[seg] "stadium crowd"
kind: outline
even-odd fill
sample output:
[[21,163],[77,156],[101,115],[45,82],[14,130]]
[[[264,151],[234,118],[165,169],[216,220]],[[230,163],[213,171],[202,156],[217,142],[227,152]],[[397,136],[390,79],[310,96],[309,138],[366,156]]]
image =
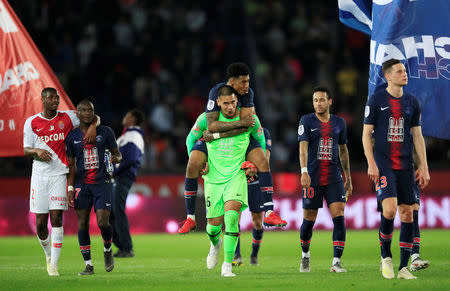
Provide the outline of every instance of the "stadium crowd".
[[[274,142],[272,165],[274,171],[298,171],[298,153],[297,130],[299,117],[311,111],[311,90],[314,85],[324,84],[332,88],[335,98],[331,112],[343,117],[347,123],[352,168],[365,167],[361,136],[364,106],[367,94],[369,37],[347,28],[338,21],[337,1],[291,1],[233,0],[229,1],[121,0],[76,1],[62,0],[35,1],[31,0],[14,0],[10,4],[62,83],[74,105],[86,97],[92,100],[103,123],[112,127],[119,137],[123,115],[132,108],[139,108],[146,113],[144,162],[142,172],[184,172],[187,160],[185,139],[198,114],[204,111],[209,89],[218,82],[225,81],[225,67],[233,61],[247,62],[252,70],[251,86],[255,91],[255,107],[264,127],[268,128]],[[447,166],[450,159],[450,141],[427,138],[427,150],[431,166]],[[0,175],[22,174],[29,169],[31,161],[24,158],[1,158]]]

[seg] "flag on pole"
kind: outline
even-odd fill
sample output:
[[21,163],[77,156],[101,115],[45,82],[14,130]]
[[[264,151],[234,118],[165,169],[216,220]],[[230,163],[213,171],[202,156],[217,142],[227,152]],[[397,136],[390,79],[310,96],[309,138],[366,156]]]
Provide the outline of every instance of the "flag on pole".
[[40,94],[43,88],[48,87],[53,87],[58,90],[60,97],[59,110],[75,109],[74,107],[56,76],[36,46],[26,30],[6,0],[0,0],[0,142],[0,156],[19,156],[23,155],[23,126],[26,119],[32,115],[42,111],[42,106]]
[[385,88],[387,84],[381,72],[381,66],[384,61],[393,58],[398,59],[404,63],[408,73],[408,84],[404,90],[417,97],[421,105],[422,111],[422,127],[424,135],[433,137],[450,139],[450,16],[450,0],[338,0],[340,21],[350,27],[371,35],[370,48],[370,64],[368,88],[369,98],[374,92]]

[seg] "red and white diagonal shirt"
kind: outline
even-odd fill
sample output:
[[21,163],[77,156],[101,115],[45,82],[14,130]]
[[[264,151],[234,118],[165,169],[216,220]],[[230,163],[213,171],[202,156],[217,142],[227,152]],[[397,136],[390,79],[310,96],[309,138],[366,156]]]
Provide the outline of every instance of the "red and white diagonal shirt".
[[69,132],[75,127],[79,126],[79,120],[74,111],[57,111],[56,116],[51,119],[44,118],[41,113],[36,114],[28,118],[24,125],[24,132],[23,147],[27,147],[44,149],[48,151],[52,154],[52,160],[49,162],[45,162],[35,158],[33,162],[32,172],[44,176],[53,176],[65,174],[69,172],[68,163],[64,141]]

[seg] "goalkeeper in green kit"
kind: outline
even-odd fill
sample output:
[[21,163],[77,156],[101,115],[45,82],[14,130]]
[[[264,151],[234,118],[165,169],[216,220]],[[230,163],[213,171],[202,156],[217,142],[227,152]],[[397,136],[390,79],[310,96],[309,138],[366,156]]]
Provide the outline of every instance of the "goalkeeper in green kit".
[[[244,161],[251,134],[256,139],[260,137],[264,138],[260,122],[254,114],[255,124],[239,134],[231,137],[224,137],[214,136],[212,141],[206,143],[208,155],[208,173],[203,176],[204,182],[207,224],[206,231],[212,244],[207,259],[207,268],[212,269],[217,265],[220,248],[222,244],[221,236],[223,223],[225,223],[225,231],[223,243],[224,247],[224,261],[221,272],[221,276],[236,276],[232,271],[232,262],[239,234],[239,214],[248,206],[248,191],[246,174],[250,176],[256,174],[257,170],[251,163]],[[239,120],[240,113],[237,108],[238,102],[237,95],[232,87],[225,85],[219,88],[217,103],[221,109],[218,121],[231,122]],[[211,135],[206,130],[204,136]]]

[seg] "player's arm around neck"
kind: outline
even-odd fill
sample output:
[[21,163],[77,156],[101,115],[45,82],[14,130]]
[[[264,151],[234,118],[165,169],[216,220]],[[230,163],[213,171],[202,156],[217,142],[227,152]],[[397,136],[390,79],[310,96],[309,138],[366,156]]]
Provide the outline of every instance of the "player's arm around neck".
[[84,138],[87,143],[92,143],[95,141],[96,135],[96,130],[97,128],[100,124],[100,118],[98,115],[94,115],[94,118],[87,130]]
[[307,170],[308,156],[308,145],[309,145],[308,141],[300,141],[299,144],[299,159],[301,171],[301,185],[306,188],[310,187],[311,181],[311,179]]
[[[242,127],[247,127],[247,128],[254,125],[254,120],[252,116],[247,116],[243,119],[241,118],[240,120],[229,122],[224,122],[218,121],[219,117],[219,111],[216,111],[212,112],[207,112],[206,115],[208,130],[211,132],[225,132],[234,129]],[[242,110],[241,112],[241,117],[242,115]]]
[[368,175],[370,179],[371,180],[375,183],[377,183],[379,179],[379,171],[374,158],[373,151],[372,133],[374,126],[375,125],[369,124],[364,124],[363,129],[362,138],[362,142],[364,150],[364,153],[366,157],[368,165]]
[[417,171],[416,178],[419,182],[419,186],[423,189],[427,186],[430,179],[430,176],[427,162],[425,142],[422,133],[421,126],[412,127],[412,131],[414,147],[417,154],[417,162],[419,166]]

